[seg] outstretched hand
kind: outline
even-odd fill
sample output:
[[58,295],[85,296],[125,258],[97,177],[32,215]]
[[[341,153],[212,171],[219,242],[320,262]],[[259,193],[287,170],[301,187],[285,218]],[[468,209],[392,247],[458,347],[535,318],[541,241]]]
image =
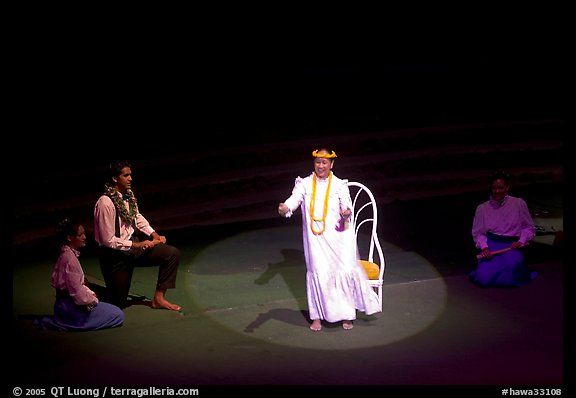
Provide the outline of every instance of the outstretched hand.
[[279,215],[284,216],[289,212],[289,209],[287,205],[283,203],[279,203],[278,207],[278,211]]

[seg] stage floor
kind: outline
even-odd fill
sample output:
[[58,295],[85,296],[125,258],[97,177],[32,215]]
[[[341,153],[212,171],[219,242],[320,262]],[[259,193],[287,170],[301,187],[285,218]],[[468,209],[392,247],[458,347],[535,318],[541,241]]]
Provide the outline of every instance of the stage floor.
[[[13,270],[13,346],[19,354],[12,356],[8,378],[12,383],[47,383],[51,385],[365,385],[562,385],[564,381],[564,284],[562,259],[552,246],[537,244],[531,267],[540,274],[532,284],[518,289],[481,289],[469,283],[465,273],[475,265],[471,259],[465,264],[449,264],[464,255],[444,256],[420,252],[383,239],[387,263],[384,292],[384,312],[369,317],[359,313],[353,331],[343,330],[340,325],[325,324],[320,333],[309,331],[305,293],[305,269],[299,218],[289,221],[214,227],[203,236],[193,229],[178,231],[172,240],[183,250],[177,289],[169,291],[169,299],[183,306],[182,312],[153,310],[143,305],[133,305],[125,310],[125,324],[117,329],[79,333],[39,331],[32,324],[34,317],[52,313],[53,293],[49,281],[53,264],[49,261],[35,260],[20,264]],[[156,268],[137,268],[131,290],[136,294],[149,295],[153,292]],[[80,258],[92,283],[103,285],[95,255],[89,250]]]

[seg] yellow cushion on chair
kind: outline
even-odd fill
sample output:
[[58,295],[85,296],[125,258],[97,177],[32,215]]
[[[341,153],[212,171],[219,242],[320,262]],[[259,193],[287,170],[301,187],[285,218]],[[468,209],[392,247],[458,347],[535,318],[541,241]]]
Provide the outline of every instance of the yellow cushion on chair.
[[366,260],[359,260],[359,262],[364,268],[367,274],[368,278],[368,279],[372,279],[375,280],[379,278],[379,267],[376,263],[370,262]]

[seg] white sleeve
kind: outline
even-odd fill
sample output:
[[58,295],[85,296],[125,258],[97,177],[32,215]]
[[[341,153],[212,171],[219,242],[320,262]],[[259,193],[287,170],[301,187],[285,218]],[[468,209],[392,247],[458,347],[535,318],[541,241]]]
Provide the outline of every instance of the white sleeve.
[[305,191],[303,181],[301,177],[296,177],[295,184],[290,197],[286,199],[284,203],[289,209],[285,216],[287,218],[292,216],[294,211],[300,206],[305,197]]

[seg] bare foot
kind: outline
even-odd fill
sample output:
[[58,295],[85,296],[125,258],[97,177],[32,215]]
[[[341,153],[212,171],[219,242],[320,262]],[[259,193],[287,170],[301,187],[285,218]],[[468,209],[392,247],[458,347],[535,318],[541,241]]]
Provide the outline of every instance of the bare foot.
[[351,330],[353,328],[353,324],[352,321],[348,320],[344,320],[342,324],[343,329],[347,330]]
[[176,311],[180,311],[182,307],[176,304],[173,304],[164,299],[153,298],[151,305],[151,308],[156,309],[166,309]]
[[316,332],[321,330],[321,321],[319,320],[313,320],[312,324],[310,326],[310,330],[311,330]]

